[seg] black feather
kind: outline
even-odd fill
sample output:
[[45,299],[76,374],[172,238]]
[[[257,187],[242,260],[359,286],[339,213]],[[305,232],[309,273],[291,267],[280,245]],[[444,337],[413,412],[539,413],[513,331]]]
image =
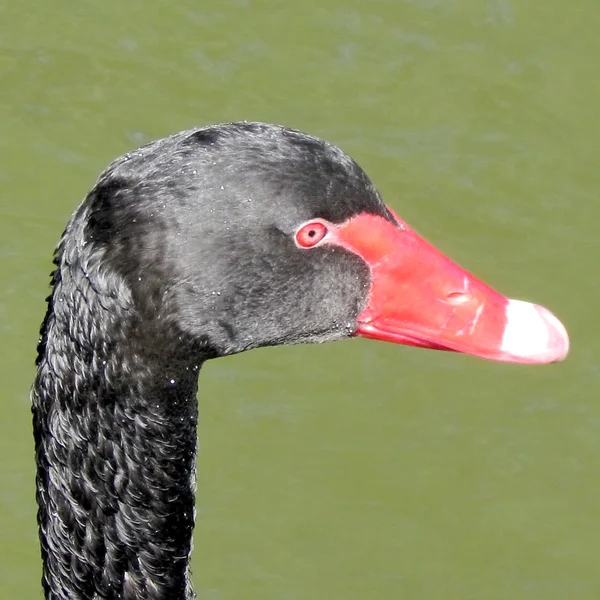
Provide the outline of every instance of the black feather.
[[371,212],[391,219],[365,173],[340,150],[320,140],[276,126],[253,123],[239,123],[186,131],[143,147],[111,163],[70,221],[56,250],[52,289],[38,347],[37,376],[31,393],[37,466],[37,497],[45,595],[52,599],[192,599],[189,569],[194,511],[198,371],[206,359],[264,345],[329,341],[350,336],[369,288],[369,270],[360,258],[339,248],[325,247],[306,252],[294,246],[293,233],[300,223],[317,216],[338,223],[359,212]]

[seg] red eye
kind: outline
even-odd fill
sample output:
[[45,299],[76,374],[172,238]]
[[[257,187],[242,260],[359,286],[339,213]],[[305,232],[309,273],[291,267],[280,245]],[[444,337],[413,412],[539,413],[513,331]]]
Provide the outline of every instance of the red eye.
[[301,247],[306,248],[310,248],[315,246],[324,238],[328,231],[326,225],[318,221],[314,221],[302,226],[296,233],[296,243]]

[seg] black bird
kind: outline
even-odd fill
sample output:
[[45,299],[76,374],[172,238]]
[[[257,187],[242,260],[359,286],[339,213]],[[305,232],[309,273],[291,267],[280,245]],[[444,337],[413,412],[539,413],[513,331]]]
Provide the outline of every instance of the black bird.
[[198,372],[205,360],[262,346],[339,340],[358,335],[417,346],[459,351],[497,360],[531,363],[559,361],[568,353],[568,336],[553,314],[536,305],[506,299],[450,261],[421,238],[384,205],[369,178],[354,161],[333,145],[288,128],[258,123],[232,123],[186,131],[149,144],[116,160],[105,170],[69,222],[55,253],[52,289],[38,347],[37,370],[32,396],[37,473],[38,518],[45,594],[48,599],[192,599],[189,568],[194,512]]

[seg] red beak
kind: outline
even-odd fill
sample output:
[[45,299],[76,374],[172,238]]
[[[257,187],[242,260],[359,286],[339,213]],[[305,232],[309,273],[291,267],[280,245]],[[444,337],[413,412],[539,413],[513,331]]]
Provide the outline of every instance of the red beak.
[[376,215],[360,214],[340,225],[335,233],[335,242],[362,257],[371,269],[371,287],[366,307],[359,316],[355,335],[408,345],[461,352],[493,360],[520,363],[545,363],[563,360],[568,355],[569,341],[564,325],[549,311],[538,305],[506,298],[454,263],[422,238],[399,218],[396,225]]

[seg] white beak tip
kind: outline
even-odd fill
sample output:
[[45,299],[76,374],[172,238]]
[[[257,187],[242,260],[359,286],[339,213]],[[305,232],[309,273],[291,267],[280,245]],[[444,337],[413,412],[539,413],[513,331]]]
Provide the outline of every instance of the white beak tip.
[[532,363],[547,363],[561,361],[567,357],[570,345],[567,331],[561,322],[548,310],[541,306],[526,302],[510,299],[506,309],[506,324],[502,342],[502,352],[514,358],[515,362]]

